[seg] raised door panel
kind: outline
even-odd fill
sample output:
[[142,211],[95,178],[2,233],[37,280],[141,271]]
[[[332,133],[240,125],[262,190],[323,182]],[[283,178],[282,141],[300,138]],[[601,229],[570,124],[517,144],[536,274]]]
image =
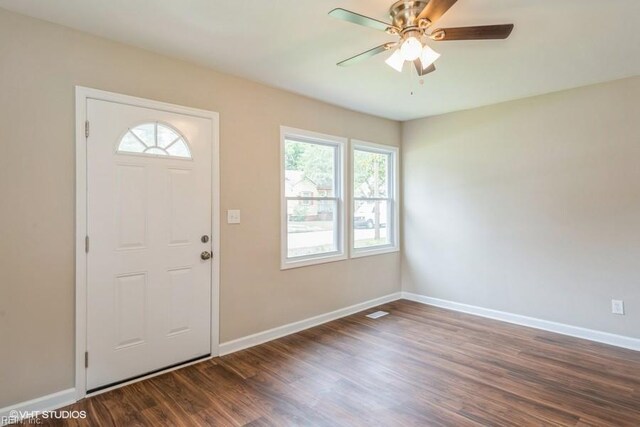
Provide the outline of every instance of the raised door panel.
[[114,302],[116,337],[115,349],[121,349],[137,345],[144,344],[148,320],[147,311],[147,273],[138,273],[118,276],[114,282],[114,291],[115,295]]
[[146,247],[148,220],[147,197],[147,168],[142,165],[129,165],[117,164],[116,169],[116,204],[115,209],[117,236],[117,249],[122,250],[141,249]]

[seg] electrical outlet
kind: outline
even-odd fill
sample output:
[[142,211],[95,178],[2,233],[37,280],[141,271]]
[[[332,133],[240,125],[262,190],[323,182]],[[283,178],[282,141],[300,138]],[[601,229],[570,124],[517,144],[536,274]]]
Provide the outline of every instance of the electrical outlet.
[[624,315],[624,302],[621,300],[612,300],[611,302],[612,308],[612,312],[613,314]]

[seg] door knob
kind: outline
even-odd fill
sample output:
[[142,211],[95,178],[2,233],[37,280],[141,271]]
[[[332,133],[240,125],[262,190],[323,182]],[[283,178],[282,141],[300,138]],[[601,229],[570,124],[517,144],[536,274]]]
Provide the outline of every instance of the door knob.
[[212,256],[211,252],[207,251],[203,251],[200,256],[202,260],[207,260],[211,258]]

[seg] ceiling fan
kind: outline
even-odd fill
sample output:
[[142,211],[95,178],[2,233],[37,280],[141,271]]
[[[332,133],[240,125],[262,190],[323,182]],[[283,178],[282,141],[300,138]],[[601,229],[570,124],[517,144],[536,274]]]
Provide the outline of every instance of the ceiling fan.
[[393,50],[392,54],[385,62],[400,73],[406,61],[412,62],[419,76],[435,71],[434,62],[441,56],[426,44],[426,40],[441,41],[506,39],[511,33],[515,26],[512,24],[432,29],[434,23],[439,19],[455,4],[457,0],[399,0],[392,4],[389,10],[391,24],[340,8],[333,9],[328,14],[339,19],[378,30],[384,31],[391,35],[400,37],[398,41],[386,43],[339,62],[337,66],[349,66],[386,51]]

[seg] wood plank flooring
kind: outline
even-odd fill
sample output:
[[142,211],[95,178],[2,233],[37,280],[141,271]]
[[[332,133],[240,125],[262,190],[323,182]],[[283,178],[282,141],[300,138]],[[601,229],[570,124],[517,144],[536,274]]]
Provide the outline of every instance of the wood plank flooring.
[[[84,400],[64,409],[87,411],[87,420],[54,421],[40,420],[43,425],[144,426],[172,425],[257,426],[479,426],[640,426],[640,353],[401,300],[391,303],[243,351],[188,367]],[[364,315],[380,309],[391,314],[373,321]]]

